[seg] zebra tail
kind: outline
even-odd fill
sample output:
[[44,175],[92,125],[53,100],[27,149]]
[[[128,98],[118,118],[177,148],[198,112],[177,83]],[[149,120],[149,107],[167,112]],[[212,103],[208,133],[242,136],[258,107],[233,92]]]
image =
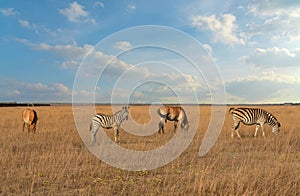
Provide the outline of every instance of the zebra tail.
[[91,121],[89,131],[92,131],[92,123]]

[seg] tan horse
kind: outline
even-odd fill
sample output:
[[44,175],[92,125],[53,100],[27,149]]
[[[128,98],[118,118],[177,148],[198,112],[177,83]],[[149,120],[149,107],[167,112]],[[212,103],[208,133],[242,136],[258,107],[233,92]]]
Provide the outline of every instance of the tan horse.
[[30,133],[30,131],[33,131],[34,134],[36,130],[37,119],[38,120],[37,114],[35,110],[31,109],[25,109],[22,114],[23,122],[24,120],[23,127],[23,131],[24,133],[25,124],[27,125],[28,133]]
[[167,120],[172,121],[174,121],[174,131],[175,133],[177,126],[178,121],[179,123],[181,128],[185,130],[188,130],[189,126],[186,114],[183,108],[179,106],[163,106],[158,109],[158,114],[161,118],[159,124],[159,128],[158,132],[160,135],[161,131],[164,133],[164,123],[167,123]]

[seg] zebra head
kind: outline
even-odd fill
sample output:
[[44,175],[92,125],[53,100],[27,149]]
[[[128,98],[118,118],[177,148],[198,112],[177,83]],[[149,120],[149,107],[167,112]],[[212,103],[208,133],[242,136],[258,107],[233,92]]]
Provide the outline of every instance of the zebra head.
[[123,119],[128,120],[129,112],[129,106],[125,107],[127,106],[123,107],[122,106]]
[[278,134],[280,131],[280,126],[281,126],[279,122],[277,122],[272,128],[272,132],[276,134]]

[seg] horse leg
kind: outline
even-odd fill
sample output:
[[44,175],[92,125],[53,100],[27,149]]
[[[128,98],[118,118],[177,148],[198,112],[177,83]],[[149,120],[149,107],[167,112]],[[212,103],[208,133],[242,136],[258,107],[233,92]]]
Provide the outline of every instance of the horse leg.
[[24,132],[25,126],[25,122],[23,122],[23,125],[22,132]]
[[174,121],[174,132],[176,132],[178,121]]

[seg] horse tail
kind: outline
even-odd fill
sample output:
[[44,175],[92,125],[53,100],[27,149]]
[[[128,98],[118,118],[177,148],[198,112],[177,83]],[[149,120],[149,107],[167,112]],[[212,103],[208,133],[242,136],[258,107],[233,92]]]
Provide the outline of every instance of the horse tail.
[[36,123],[37,123],[38,118],[37,113],[35,110],[32,110],[34,114],[34,117],[33,122]]
[[184,116],[183,120],[184,124],[187,124],[188,122],[187,116],[185,111],[181,106],[181,111],[183,112]]

